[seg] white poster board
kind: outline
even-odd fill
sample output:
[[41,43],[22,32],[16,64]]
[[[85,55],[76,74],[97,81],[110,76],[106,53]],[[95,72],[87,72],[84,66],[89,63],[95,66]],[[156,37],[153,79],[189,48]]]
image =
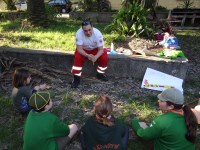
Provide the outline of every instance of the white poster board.
[[182,92],[183,92],[182,83],[183,85],[183,80],[181,79],[167,74],[150,68],[147,68],[147,69],[144,76],[141,86],[141,88],[145,88],[155,90],[162,91],[168,88],[176,88],[180,90]]

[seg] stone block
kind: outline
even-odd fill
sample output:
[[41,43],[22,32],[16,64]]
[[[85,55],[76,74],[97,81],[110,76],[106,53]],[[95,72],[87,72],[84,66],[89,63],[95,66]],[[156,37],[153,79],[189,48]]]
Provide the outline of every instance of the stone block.
[[[108,69],[106,74],[111,77],[113,76],[120,77],[131,77],[139,79],[143,79],[144,74],[147,68],[148,67],[174,76],[185,80],[186,76],[188,65],[188,60],[182,58],[170,60],[172,59],[169,59],[152,56],[132,55],[133,56],[119,55],[109,55],[109,62]],[[35,63],[40,67],[45,66],[51,66],[57,69],[59,69],[70,73],[71,72],[71,68],[73,64],[73,52],[65,52],[53,51],[41,50],[37,50],[10,48],[1,47],[0,50],[0,55],[4,55],[8,57],[18,58],[16,59],[22,61],[27,61]],[[94,64],[87,60],[84,65],[82,75],[91,76],[95,76],[97,64],[93,65]]]

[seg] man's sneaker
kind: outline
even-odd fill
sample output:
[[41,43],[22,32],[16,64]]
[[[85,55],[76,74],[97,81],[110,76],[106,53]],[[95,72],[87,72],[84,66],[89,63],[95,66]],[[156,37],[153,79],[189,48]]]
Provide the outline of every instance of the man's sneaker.
[[80,83],[80,76],[78,76],[74,75],[74,78],[71,84],[71,88],[77,88]]
[[102,73],[97,73],[97,75],[96,75],[98,79],[99,79],[103,81],[108,81],[108,78]]

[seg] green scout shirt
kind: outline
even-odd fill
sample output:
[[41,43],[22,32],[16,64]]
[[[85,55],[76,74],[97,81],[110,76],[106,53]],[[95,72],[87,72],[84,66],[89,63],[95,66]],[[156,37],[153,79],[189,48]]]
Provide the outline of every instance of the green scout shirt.
[[56,116],[49,112],[40,112],[42,113],[34,112],[33,110],[31,111],[30,111],[25,124],[24,135],[24,141],[23,150],[57,150],[59,149],[58,145],[56,141],[56,138],[61,137],[68,135],[70,131],[68,125],[64,123]]
[[144,129],[140,127],[140,126],[137,119],[133,119],[131,124],[133,129],[135,130],[138,136],[146,140],[153,140],[154,142],[154,150],[195,150],[195,145],[193,144],[185,138],[185,133],[186,135],[187,129],[185,123],[184,116],[182,115],[170,112],[168,112],[164,114],[155,119],[150,126],[150,127]]
[[95,150],[99,149],[104,150],[123,150],[122,142],[122,138],[125,134],[126,130],[125,129],[125,125],[123,125],[121,121],[117,119],[115,119],[115,125],[111,127],[106,126],[96,121],[95,116],[92,116],[87,120],[85,124],[82,128],[82,130],[84,137],[84,143],[86,148],[83,150]]

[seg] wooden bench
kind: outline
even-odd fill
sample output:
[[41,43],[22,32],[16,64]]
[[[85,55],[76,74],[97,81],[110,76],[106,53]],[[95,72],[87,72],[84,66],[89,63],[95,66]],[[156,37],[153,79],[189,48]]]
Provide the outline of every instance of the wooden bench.
[[174,18],[180,20],[181,20],[181,26],[184,26],[185,22],[187,18],[191,19],[191,26],[193,26],[195,22],[195,19],[200,18],[200,9],[196,9],[192,10],[192,9],[189,10],[185,9],[187,10],[182,9],[183,10],[185,11],[180,11],[181,9],[175,9],[171,11],[169,11],[168,18]]

